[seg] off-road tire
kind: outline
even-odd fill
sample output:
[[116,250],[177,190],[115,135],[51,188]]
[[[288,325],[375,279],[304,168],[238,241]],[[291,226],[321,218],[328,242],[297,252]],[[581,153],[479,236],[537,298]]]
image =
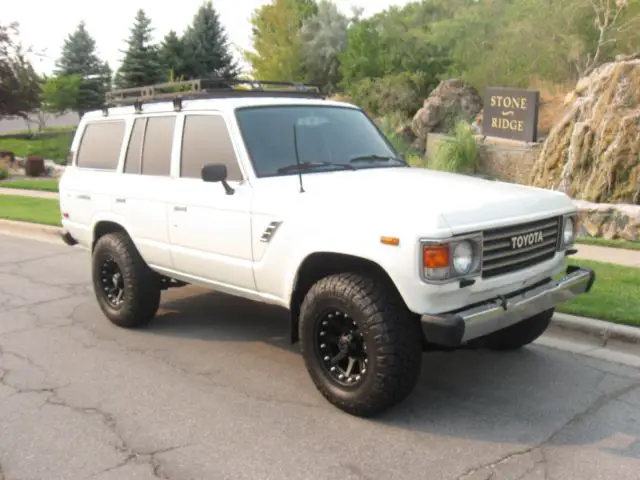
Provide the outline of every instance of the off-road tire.
[[[299,329],[301,348],[307,370],[317,388],[330,403],[349,414],[360,417],[369,417],[380,413],[402,402],[413,390],[419,378],[422,358],[422,335],[419,322],[406,308],[393,290],[380,280],[352,273],[343,273],[326,277],[314,284],[305,297],[301,306]],[[359,386],[348,388],[336,383],[326,369],[318,352],[316,333],[323,311],[334,308],[344,310],[356,324],[366,346],[368,355],[367,374]]]
[[485,347],[492,350],[501,351],[517,350],[533,342],[543,334],[549,326],[555,310],[552,308],[532,317],[510,326],[502,330],[492,333],[483,339],[483,343]]
[[[122,231],[105,235],[99,238],[95,245],[92,256],[92,276],[94,292],[101,310],[112,323],[123,328],[135,328],[147,325],[155,316],[159,307],[161,292],[160,277],[147,266],[129,236]],[[109,304],[102,291],[102,286],[100,274],[103,261],[110,257],[115,261],[122,275],[124,286],[123,304],[116,308]]]

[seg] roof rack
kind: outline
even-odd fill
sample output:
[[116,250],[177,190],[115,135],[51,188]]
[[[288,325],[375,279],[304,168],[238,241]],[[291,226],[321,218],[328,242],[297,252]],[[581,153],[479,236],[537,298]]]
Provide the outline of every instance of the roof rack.
[[112,90],[106,93],[103,113],[107,116],[109,107],[129,105],[134,105],[137,112],[141,112],[143,103],[155,103],[165,101],[172,101],[176,111],[180,111],[182,107],[182,100],[242,97],[283,97],[306,98],[326,98],[318,85],[291,82],[248,80],[229,80],[221,78],[211,78],[172,82],[138,87]]

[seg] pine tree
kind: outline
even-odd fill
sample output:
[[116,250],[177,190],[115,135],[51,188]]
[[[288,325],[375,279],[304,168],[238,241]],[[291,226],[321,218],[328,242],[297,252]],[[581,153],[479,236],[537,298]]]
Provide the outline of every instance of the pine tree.
[[185,76],[189,78],[203,78],[216,76],[231,79],[237,78],[240,69],[231,52],[226,32],[222,25],[218,14],[210,0],[200,6],[193,19],[192,25],[188,27],[184,37],[185,57],[187,61]]
[[83,20],[73,32],[69,34],[63,45],[61,55],[56,64],[55,76],[64,76],[78,75],[82,77],[79,93],[75,105],[69,106],[81,116],[88,110],[100,108],[104,101],[105,88],[107,71],[105,68],[106,64],[101,62],[96,52],[96,43],[87,30]]
[[167,78],[180,78],[188,73],[185,58],[185,48],[183,40],[179,37],[175,31],[171,30],[164,38],[160,48],[160,61],[162,65],[163,71]]
[[143,9],[138,9],[135,19],[134,24],[130,30],[130,35],[127,41],[128,49],[122,52],[125,55],[122,61],[118,74],[116,78],[118,82],[117,86],[120,88],[130,88],[143,86],[161,82],[163,78],[162,68],[160,61],[158,47],[152,43],[152,33],[151,20],[146,14]]

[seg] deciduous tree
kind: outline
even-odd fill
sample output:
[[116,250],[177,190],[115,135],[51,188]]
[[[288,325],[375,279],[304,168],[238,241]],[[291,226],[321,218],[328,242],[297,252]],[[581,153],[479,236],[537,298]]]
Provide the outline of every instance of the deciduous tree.
[[309,82],[322,84],[327,92],[331,92],[335,90],[340,80],[339,69],[339,54],[344,51],[347,45],[347,35],[350,19],[339,11],[334,3],[328,0],[320,0],[316,14],[304,20],[300,33],[302,52]]
[[25,118],[39,106],[39,84],[38,77],[31,63],[26,59],[24,50],[19,40],[18,23],[12,23],[8,25],[0,25],[0,117],[20,117]]
[[254,77],[261,80],[307,81],[308,70],[302,57],[300,31],[304,21],[317,13],[317,6],[314,0],[273,0],[255,10],[251,18],[252,30],[252,44],[253,50],[244,52],[245,59],[251,64]]

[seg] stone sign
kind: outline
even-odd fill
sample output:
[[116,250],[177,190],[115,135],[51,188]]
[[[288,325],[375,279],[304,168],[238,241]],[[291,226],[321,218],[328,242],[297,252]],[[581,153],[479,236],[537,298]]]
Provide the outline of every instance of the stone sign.
[[537,131],[539,104],[539,91],[508,88],[488,87],[485,92],[482,127],[483,135],[487,136],[498,137],[526,142],[537,142]]

